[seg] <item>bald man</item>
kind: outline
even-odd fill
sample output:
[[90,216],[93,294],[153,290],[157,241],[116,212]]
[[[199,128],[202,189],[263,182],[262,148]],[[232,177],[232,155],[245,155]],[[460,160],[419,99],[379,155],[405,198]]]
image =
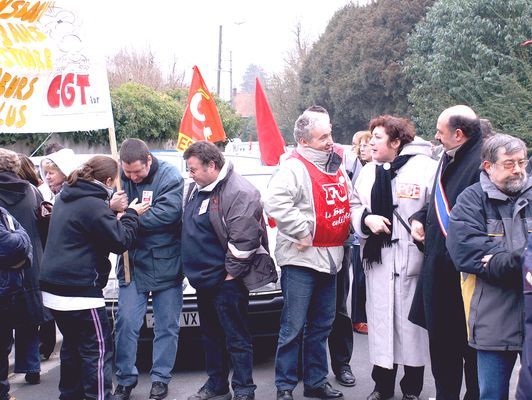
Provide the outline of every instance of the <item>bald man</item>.
[[444,153],[440,161],[431,197],[427,205],[411,217],[412,235],[415,240],[425,241],[424,264],[412,305],[409,318],[413,322],[428,329],[432,371],[435,380],[437,400],[459,400],[462,383],[462,376],[465,371],[467,393],[464,399],[479,399],[475,351],[467,345],[466,320],[461,289],[461,277],[449,256],[446,247],[447,226],[450,212],[456,201],[457,196],[467,187],[479,181],[480,154],[482,143],[480,120],[472,109],[463,105],[457,105],[443,111],[438,119],[435,138],[443,145]]

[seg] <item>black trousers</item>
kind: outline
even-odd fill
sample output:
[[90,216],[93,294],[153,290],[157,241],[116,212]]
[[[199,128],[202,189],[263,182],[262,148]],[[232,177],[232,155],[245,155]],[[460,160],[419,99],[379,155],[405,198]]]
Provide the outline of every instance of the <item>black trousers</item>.
[[0,298],[0,321],[3,321],[0,324],[0,400],[9,399],[8,394],[10,389],[10,385],[8,381],[9,365],[9,355],[11,351],[13,343],[13,327],[9,322],[14,318],[11,312],[7,307],[3,305]]
[[51,355],[55,347],[56,341],[56,325],[53,319],[41,324],[39,330],[39,335],[40,343],[39,350],[40,354],[47,358]]
[[112,380],[112,370],[113,344],[110,327],[105,307],[75,311],[52,311],[58,327],[63,336],[60,357],[61,362],[59,387],[61,400],[107,400],[111,398]]
[[344,247],[344,256],[342,262],[342,268],[337,275],[336,310],[335,319],[333,323],[331,332],[328,338],[328,343],[331,360],[331,366],[334,374],[337,375],[342,371],[346,369],[351,371],[350,363],[353,351],[353,331],[352,322],[347,309],[347,300],[350,288],[349,270],[351,262],[351,247]]
[[[375,383],[375,390],[383,394],[385,398],[392,397],[394,393],[396,376],[397,375],[398,365],[394,364],[393,369],[387,369],[374,365],[372,372],[372,378]],[[405,373],[400,382],[400,385],[403,395],[410,394],[417,396],[421,393],[423,386],[424,370],[424,366],[418,367],[404,366]]]
[[454,335],[455,340],[450,340],[449,336],[442,335],[443,332],[433,333],[429,332],[429,343],[432,371],[435,380],[437,400],[459,400],[463,377],[465,375],[466,392],[463,400],[477,400],[480,396],[478,384],[477,361],[476,350],[468,346],[466,337],[459,339]]
[[360,245],[356,244],[351,247],[352,257],[353,280],[352,285],[351,302],[352,306],[351,317],[353,323],[367,323],[367,317],[365,305],[366,301],[366,288],[365,275],[360,254]]

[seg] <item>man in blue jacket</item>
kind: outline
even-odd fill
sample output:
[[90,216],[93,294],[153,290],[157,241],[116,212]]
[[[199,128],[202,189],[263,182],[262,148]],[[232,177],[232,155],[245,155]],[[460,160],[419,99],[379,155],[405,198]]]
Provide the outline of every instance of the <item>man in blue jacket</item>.
[[[119,290],[118,311],[116,323],[115,350],[117,385],[114,395],[114,400],[128,400],[133,388],[137,385],[138,373],[135,363],[139,333],[144,320],[149,296],[151,291],[154,317],[157,322],[154,328],[153,353],[151,375],[152,385],[149,398],[157,400],[165,398],[168,393],[168,386],[177,351],[179,321],[182,305],[182,273],[180,265],[180,225],[182,214],[183,178],[175,167],[152,156],[146,144],[140,139],[126,139],[120,149],[120,156],[122,169],[121,176],[123,188],[128,199],[149,202],[151,207],[140,219],[140,228],[134,249],[128,253],[131,277],[130,284],[125,282],[122,258],[118,265]],[[111,201],[114,205],[120,201]]]
[[[272,260],[268,253],[267,235],[259,191],[247,180],[235,172],[230,162],[226,162],[222,154],[214,144],[203,141],[192,144],[184,153],[191,177],[195,183],[188,192],[184,213],[182,254],[185,273],[191,284],[196,289],[208,380],[189,400],[254,400],[255,385],[252,376],[253,354],[248,318],[249,291],[276,280],[277,274]],[[228,381],[229,369],[229,356],[233,367],[232,385],[234,397],[230,394]]]
[[22,278],[23,280],[22,268],[29,266],[32,260],[32,247],[30,239],[25,231],[19,223],[4,209],[0,207],[0,321],[2,321],[0,325],[0,400],[15,400],[9,393],[10,387],[8,380],[9,364],[8,358],[13,342],[13,308],[12,297],[14,293],[22,288]]

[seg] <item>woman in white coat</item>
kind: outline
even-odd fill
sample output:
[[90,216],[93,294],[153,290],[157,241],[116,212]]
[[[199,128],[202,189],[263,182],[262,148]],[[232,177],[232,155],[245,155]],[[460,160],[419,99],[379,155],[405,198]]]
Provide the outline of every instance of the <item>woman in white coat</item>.
[[405,374],[400,383],[404,400],[417,400],[423,386],[424,366],[429,360],[427,331],[408,321],[408,315],[423,261],[423,254],[414,242],[408,230],[408,218],[415,212],[422,208],[429,198],[438,164],[431,157],[430,143],[415,136],[415,129],[412,123],[405,119],[384,115],[370,121],[371,138],[370,144],[373,161],[363,168],[355,185],[352,219],[356,232],[361,238],[361,254],[366,275],[366,309],[368,320],[370,361],[374,364],[372,375],[375,385],[374,391],[368,396],[367,400],[381,400],[393,397],[398,364],[404,366]]

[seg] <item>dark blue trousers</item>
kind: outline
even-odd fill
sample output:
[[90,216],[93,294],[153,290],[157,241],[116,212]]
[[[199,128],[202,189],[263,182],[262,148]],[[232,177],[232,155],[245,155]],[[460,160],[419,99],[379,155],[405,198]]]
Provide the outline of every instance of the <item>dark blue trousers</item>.
[[209,377],[206,386],[218,394],[228,393],[229,358],[233,366],[231,385],[235,394],[253,394],[256,388],[253,382],[252,374],[253,362],[253,352],[251,336],[249,329],[248,314],[249,292],[242,282],[238,279],[224,281],[217,287],[210,289],[197,289],[197,295],[198,307],[200,319],[200,326],[205,354],[206,373]]

